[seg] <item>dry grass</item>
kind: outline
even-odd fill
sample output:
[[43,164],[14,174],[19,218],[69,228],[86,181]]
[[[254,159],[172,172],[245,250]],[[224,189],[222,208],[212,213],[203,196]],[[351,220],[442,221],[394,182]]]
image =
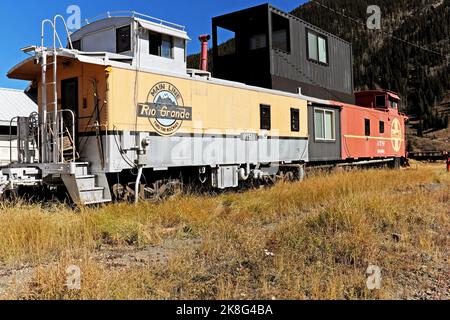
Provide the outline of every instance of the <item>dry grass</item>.
[[[161,204],[142,203],[138,206],[112,205],[98,209],[84,209],[79,212],[73,212],[61,206],[49,209],[26,205],[14,206],[2,205],[0,216],[0,260],[4,269],[13,274],[25,267],[30,269],[28,278],[13,277],[13,282],[4,285],[2,298],[50,299],[350,299],[418,298],[430,285],[418,275],[416,283],[410,280],[424,267],[440,270],[435,291],[449,292],[448,279],[439,284],[441,273],[448,273],[450,219],[450,175],[444,171],[444,165],[426,165],[414,164],[412,168],[399,171],[377,170],[346,172],[315,176],[302,183],[278,185],[269,189],[227,194],[215,197],[186,196],[169,200]],[[384,275],[381,290],[369,291],[366,287],[366,270],[369,264],[380,266]],[[70,291],[65,286],[68,265],[78,265],[82,271],[82,285],[80,291]],[[155,255],[161,259],[146,259]]]

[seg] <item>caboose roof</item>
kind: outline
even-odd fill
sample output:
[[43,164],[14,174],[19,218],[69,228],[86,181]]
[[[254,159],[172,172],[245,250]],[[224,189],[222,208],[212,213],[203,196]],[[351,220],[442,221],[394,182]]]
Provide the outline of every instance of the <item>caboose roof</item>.
[[[134,71],[136,70],[131,63],[132,58],[128,56],[106,52],[80,52],[76,50],[64,49],[58,49],[58,61],[65,61],[76,60],[85,63],[98,65],[115,67]],[[172,76],[178,78],[186,78],[194,81],[205,82],[254,91],[270,93],[284,96],[306,100],[312,103],[316,103],[326,105],[333,105],[332,101],[312,97],[301,94],[290,93],[288,92],[264,88],[248,85],[243,83],[215,78],[193,77],[187,74],[182,75],[178,73],[162,72],[159,70],[143,67],[139,68],[139,72],[150,72],[167,76]],[[12,79],[33,81],[37,79],[41,76],[41,66],[34,64],[34,57],[31,57],[19,63],[8,72],[7,76]],[[52,57],[48,57],[48,63],[51,63]]]
[[379,89],[381,90],[370,90],[358,92],[355,93],[356,96],[367,96],[380,95],[389,94],[387,95],[394,99],[397,100],[401,101],[401,99],[397,93],[389,90],[383,90]]
[[[86,63],[109,66],[122,66],[125,64],[131,65],[132,57],[124,55],[107,52],[80,52],[75,50],[63,49],[58,49],[58,61],[63,61],[73,59]],[[21,62],[12,68],[7,74],[8,78],[22,80],[32,81],[39,77],[41,73],[41,66],[34,63],[34,57],[29,57],[29,58]],[[52,62],[51,52],[49,52],[48,64]]]
[[78,40],[87,34],[103,30],[112,26],[122,26],[130,23],[134,21],[138,23],[142,28],[156,32],[187,40],[190,40],[184,26],[146,15],[131,11],[118,11],[116,12],[109,12],[87,20],[85,25],[71,35],[72,40]]

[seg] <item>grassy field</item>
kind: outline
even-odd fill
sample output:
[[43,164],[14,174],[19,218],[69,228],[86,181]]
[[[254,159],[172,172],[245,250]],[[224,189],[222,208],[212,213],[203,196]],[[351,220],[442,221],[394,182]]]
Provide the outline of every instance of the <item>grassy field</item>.
[[[121,204],[75,212],[62,206],[46,207],[24,204],[18,205],[0,204],[0,297],[4,299],[384,299],[449,299],[450,174],[446,173],[444,163],[426,165],[414,163],[411,168],[396,171],[380,170],[337,172],[327,175],[318,174],[301,183],[281,183],[272,188],[212,196],[182,196],[159,204],[143,203],[137,206]],[[381,289],[371,291],[366,287],[368,265],[378,266],[382,273]],[[73,264],[81,269],[81,290],[71,290],[66,286],[67,268]]]

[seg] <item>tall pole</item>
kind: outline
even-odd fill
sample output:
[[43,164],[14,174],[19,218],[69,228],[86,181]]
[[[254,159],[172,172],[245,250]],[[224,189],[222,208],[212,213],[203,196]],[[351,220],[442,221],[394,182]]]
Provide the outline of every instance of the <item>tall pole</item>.
[[56,26],[56,21],[54,22],[53,45],[53,137],[52,141],[53,145],[53,163],[58,163],[59,152],[58,147],[59,144],[58,139],[58,123],[57,119],[58,113],[57,106],[58,108],[57,99],[57,56],[56,39],[57,35]]
[[47,141],[46,137],[47,133],[47,89],[46,81],[47,69],[47,54],[43,47],[41,47],[42,60],[41,73],[42,71],[41,80],[41,103],[42,117],[41,140],[41,162],[44,163],[47,161]]

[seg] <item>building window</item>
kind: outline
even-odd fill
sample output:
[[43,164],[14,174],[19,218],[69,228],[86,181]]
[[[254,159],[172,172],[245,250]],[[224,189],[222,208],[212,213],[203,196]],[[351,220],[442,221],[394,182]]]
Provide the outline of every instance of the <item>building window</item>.
[[0,136],[8,137],[11,135],[12,138],[16,138],[17,134],[17,126],[11,126],[11,128],[8,124],[8,126],[0,126]]
[[271,130],[271,107],[268,105],[260,105],[260,114],[261,130]]
[[149,53],[152,55],[168,58],[172,59],[173,57],[173,37],[166,35],[164,35],[150,31],[149,32]]
[[231,55],[236,53],[236,41],[235,43],[236,36],[235,32],[218,26],[216,29],[217,35],[217,41],[218,45],[217,48],[217,52],[218,56],[224,56]]
[[82,51],[81,44],[81,40],[75,40],[77,41],[72,41],[72,46],[74,50]]
[[314,114],[315,136],[316,140],[331,141],[335,141],[335,116],[334,111],[321,109],[315,109]]
[[290,21],[286,18],[272,12],[272,48],[280,50],[285,52],[290,54]]
[[131,26],[127,26],[116,29],[116,52],[119,53],[126,52],[131,50]]
[[250,38],[250,50],[255,50],[259,49],[266,48],[267,44],[267,38],[266,34],[262,33],[264,34],[258,34],[251,37]]
[[307,30],[307,39],[308,57],[310,60],[324,64],[328,64],[328,45],[327,38],[311,30]]
[[379,108],[385,108],[386,106],[386,99],[384,95],[380,95],[382,96],[376,96],[376,107]]
[[371,137],[371,121],[369,119],[365,119],[365,136],[369,137],[370,135]]
[[384,134],[385,132],[385,123],[382,121],[380,121],[379,124],[379,130],[380,134]]
[[300,130],[300,114],[299,109],[291,109],[291,131],[294,132],[299,132]]

